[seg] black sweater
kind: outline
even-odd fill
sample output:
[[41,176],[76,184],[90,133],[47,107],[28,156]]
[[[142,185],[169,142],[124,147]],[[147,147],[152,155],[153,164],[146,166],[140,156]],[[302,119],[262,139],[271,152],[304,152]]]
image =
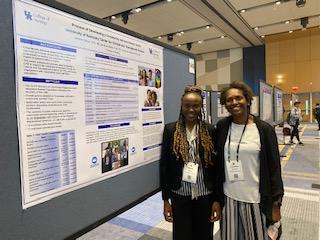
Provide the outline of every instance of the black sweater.
[[[270,222],[272,219],[272,207],[274,202],[279,201],[281,202],[284,193],[283,184],[281,176],[281,168],[280,161],[277,138],[273,127],[272,126],[256,117],[253,117],[259,132],[261,145],[260,158],[260,171],[259,190],[261,197],[260,208]],[[231,123],[231,116],[218,121],[214,140],[217,150],[218,165],[220,174],[219,178],[223,183],[225,180],[225,176],[224,165],[225,161],[224,154],[224,148],[227,138],[229,127]]]

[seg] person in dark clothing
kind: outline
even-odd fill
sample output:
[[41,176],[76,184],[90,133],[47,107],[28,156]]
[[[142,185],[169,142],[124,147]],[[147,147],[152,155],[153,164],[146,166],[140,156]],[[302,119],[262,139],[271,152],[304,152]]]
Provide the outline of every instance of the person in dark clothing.
[[217,150],[218,167],[223,179],[223,190],[225,195],[225,199],[220,226],[221,240],[236,240],[240,239],[253,240],[261,240],[278,239],[281,234],[281,228],[280,221],[281,217],[280,208],[284,192],[281,174],[281,169],[277,138],[273,127],[267,123],[250,114],[250,109],[253,94],[251,89],[247,85],[242,82],[233,82],[226,88],[221,93],[220,103],[226,107],[230,115],[217,123],[215,142]]
[[299,131],[298,128],[300,124],[300,121],[302,121],[302,113],[300,107],[299,109],[300,103],[300,101],[296,101],[294,104],[294,106],[291,110],[290,115],[290,119],[289,123],[292,128],[292,130],[290,138],[290,143],[293,144],[293,138],[296,137],[298,141],[299,145],[303,145],[303,144],[300,139],[299,135]]
[[320,107],[319,103],[316,103],[316,105],[314,111],[314,115],[318,123],[318,130],[320,130]]
[[203,105],[202,90],[196,86],[187,86],[181,98],[181,111],[178,121],[171,123],[165,125],[160,163],[160,183],[164,204],[163,213],[166,221],[173,222],[173,240],[212,240],[213,236],[213,222],[218,221],[221,215],[220,202],[223,200],[222,189],[218,184],[222,182],[217,179],[216,164],[216,159],[213,142],[214,134],[214,127],[206,123],[202,120]]

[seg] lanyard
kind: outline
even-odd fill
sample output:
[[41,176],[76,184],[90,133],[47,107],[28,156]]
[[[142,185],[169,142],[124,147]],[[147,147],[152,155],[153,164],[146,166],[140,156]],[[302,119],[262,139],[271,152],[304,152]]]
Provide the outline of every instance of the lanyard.
[[[248,123],[249,116],[248,114],[245,125],[242,132],[241,136],[239,140],[238,147],[237,145],[236,160],[238,163],[239,159],[239,150],[241,141],[245,131],[246,127]],[[232,123],[230,123],[229,130],[230,133],[229,134],[228,150],[228,162],[230,162],[230,148],[231,136],[232,128],[231,130]]]

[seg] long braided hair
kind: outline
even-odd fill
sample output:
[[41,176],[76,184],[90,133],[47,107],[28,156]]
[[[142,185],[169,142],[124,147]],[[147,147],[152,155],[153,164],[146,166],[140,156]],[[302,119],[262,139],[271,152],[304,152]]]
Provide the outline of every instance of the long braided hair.
[[[185,87],[184,93],[181,98],[181,107],[180,111],[179,118],[176,124],[176,129],[174,133],[173,147],[173,151],[175,155],[177,160],[180,160],[180,157],[184,162],[188,162],[189,160],[188,143],[186,133],[186,125],[185,118],[182,112],[182,104],[184,96],[191,93],[199,95],[203,99],[202,93],[202,89],[197,86],[189,85]],[[199,140],[196,142],[200,143],[204,150],[204,165],[206,168],[210,165],[213,165],[212,153],[214,152],[214,148],[212,140],[208,130],[205,124],[202,119],[204,112],[203,106],[201,103],[201,108],[200,113],[198,117],[199,130],[198,135]]]

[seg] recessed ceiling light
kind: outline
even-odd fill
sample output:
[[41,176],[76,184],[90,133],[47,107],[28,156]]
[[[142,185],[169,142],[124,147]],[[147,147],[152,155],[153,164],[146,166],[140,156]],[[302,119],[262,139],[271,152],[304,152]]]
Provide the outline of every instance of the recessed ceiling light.
[[204,42],[201,40],[198,41],[199,45],[200,44]]
[[181,31],[180,34],[184,34],[184,31]]
[[258,30],[260,28],[256,27],[255,26],[254,30]]
[[163,36],[158,36],[158,39],[161,39],[162,37]]
[[175,35],[181,36],[182,34],[180,32]]
[[207,27],[206,25],[206,29],[209,29],[210,28],[209,24]]
[[167,2],[172,2],[172,0],[167,0]]
[[224,38],[226,36],[221,36],[221,38]]
[[292,33],[293,31],[294,30],[290,30],[289,33]]
[[179,44],[178,47],[181,47],[181,44]]
[[291,22],[289,20],[285,22],[285,24],[289,24]]
[[111,16],[111,19],[116,19],[116,16]]
[[246,11],[247,10],[243,9],[239,12],[243,13],[246,12]]
[[274,4],[279,5],[281,4],[281,1],[278,1]]
[[261,38],[265,38],[265,35],[262,35]]

